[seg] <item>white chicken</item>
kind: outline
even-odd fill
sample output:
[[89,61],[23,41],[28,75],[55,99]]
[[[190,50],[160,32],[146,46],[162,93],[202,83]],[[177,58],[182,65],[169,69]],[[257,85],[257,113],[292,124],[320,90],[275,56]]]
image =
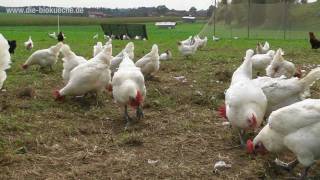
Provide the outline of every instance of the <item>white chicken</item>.
[[152,47],[152,48],[151,52],[150,52],[136,62],[135,65],[140,68],[142,73],[143,73],[146,78],[151,76],[159,70],[160,64],[158,51],[158,47],[155,43]]
[[99,38],[99,34],[98,33],[94,35],[93,38],[93,39],[97,40]]
[[112,44],[112,39],[110,37],[107,42],[106,40],[105,46],[109,45],[107,44]]
[[172,58],[172,54],[170,50],[166,50],[165,52],[160,55],[160,60],[170,60]]
[[250,128],[256,129],[260,126],[264,118],[264,116],[267,106],[267,99],[263,92],[261,88],[255,85],[252,81],[252,63],[251,58],[254,53],[250,48],[246,53],[245,59],[241,66],[233,73],[231,85],[227,90],[225,96],[225,100],[226,116],[229,121],[233,127],[237,128],[240,132],[239,134],[241,145],[244,145],[243,137],[244,131]]
[[108,40],[112,38],[108,35],[104,35],[106,34],[103,35],[105,40]]
[[279,49],[278,49],[270,65],[266,68],[266,72],[267,76],[274,78],[284,76],[287,78],[291,78],[295,74],[296,70],[295,65],[291,62],[284,60],[283,56],[282,55],[283,52],[281,48]]
[[110,68],[113,73],[116,71],[122,61],[123,57],[123,53],[126,52],[128,55],[130,59],[134,59],[134,44],[133,42],[129,42],[126,46],[119,54],[112,58],[111,62],[111,66]]
[[136,67],[133,61],[131,60],[126,52],[123,53],[124,58],[121,63],[118,71],[114,75],[112,80],[113,96],[116,102],[123,106],[124,106],[124,117],[126,121],[128,127],[132,121],[128,114],[128,105],[136,109],[136,115],[138,119],[142,118],[143,116],[142,104],[146,96],[146,89],[143,75],[140,70],[140,68]]
[[142,39],[141,36],[135,36],[134,39],[137,40],[141,40]]
[[34,65],[39,65],[41,68],[48,67],[52,70],[54,65],[56,64],[60,50],[60,49],[63,45],[63,43],[61,41],[54,46],[49,47],[51,48],[46,49],[38,50],[33,53],[26,61],[22,66],[23,69],[27,69],[29,66]]
[[265,154],[267,151],[277,153],[288,150],[292,152],[296,155],[297,159],[287,165],[281,165],[287,170],[292,170],[298,163],[302,164],[305,168],[302,174],[302,179],[305,179],[310,168],[320,157],[320,139],[319,141],[320,133],[320,99],[306,99],[306,100],[287,106],[272,112],[268,120],[268,124],[264,127],[254,139],[252,143],[251,139],[247,141],[247,149],[250,154],[254,152],[258,153]]
[[70,73],[72,70],[80,64],[86,63],[88,62],[85,58],[81,56],[77,56],[74,52],[73,53],[68,45],[62,45],[64,46],[60,50],[63,56],[62,60],[63,62],[63,68],[62,77],[65,83],[66,83],[69,81]]
[[264,54],[268,52],[270,48],[270,46],[268,42],[266,41],[263,47],[260,42],[259,44],[258,42],[256,49],[256,54]]
[[103,50],[103,46],[102,42],[98,42],[96,43],[98,44],[94,45],[93,50],[93,57],[94,57],[98,54]]
[[270,50],[265,54],[256,54],[252,56],[253,69],[259,71],[259,72],[261,71],[265,71],[265,69],[266,69],[269,64],[270,66],[271,61],[272,61],[275,54],[275,51],[271,50]]
[[122,38],[122,40],[130,40],[131,38],[130,39],[129,35],[123,35]]
[[187,57],[192,55],[195,54],[198,48],[198,43],[196,42],[192,45],[185,45],[180,42],[178,44],[178,49],[179,51],[182,55]]
[[314,69],[303,78],[302,79],[296,78],[292,78],[288,79],[284,78],[259,77],[253,80],[253,83],[261,88],[266,96],[268,101],[268,105],[266,113],[267,117],[271,112],[294,103],[305,99],[310,96],[310,86],[312,86],[316,80],[320,79],[320,68]]
[[30,51],[31,49],[32,51],[33,46],[33,42],[31,38],[31,37],[30,35],[28,41],[24,42],[24,45],[26,49]]
[[10,68],[11,61],[11,57],[9,51],[10,46],[9,46],[8,42],[0,32],[0,89],[4,88],[3,87],[4,81],[5,81],[7,77],[6,70]]
[[198,34],[197,36],[195,36],[194,40],[195,38],[195,40],[198,44],[198,48],[201,48],[206,47],[208,39],[207,37],[203,37],[205,38],[201,39]]
[[68,82],[65,87],[61,89],[54,92],[55,100],[63,100],[65,96],[69,95],[72,96],[79,96],[87,94],[85,93],[93,92],[98,93],[105,90],[111,82],[111,72],[109,68],[111,58],[112,50],[112,45],[108,45],[103,51],[93,58],[86,63],[83,63],[74,68],[70,73],[70,77]]
[[57,37],[56,32],[52,32],[54,33],[48,33],[48,36],[53,39],[57,39]]
[[218,37],[214,36],[212,37],[213,41],[219,41],[221,39]]
[[190,36],[185,40],[179,42],[183,45],[189,46],[193,44],[194,43],[194,39],[193,36]]

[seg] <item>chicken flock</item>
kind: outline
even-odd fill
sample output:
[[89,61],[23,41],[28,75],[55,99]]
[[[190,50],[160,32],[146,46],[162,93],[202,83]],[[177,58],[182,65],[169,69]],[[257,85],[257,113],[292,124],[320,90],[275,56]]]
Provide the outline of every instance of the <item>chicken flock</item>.
[[[289,150],[295,154],[297,159],[288,164],[278,163],[281,167],[290,170],[300,162],[305,168],[301,176],[305,178],[310,168],[320,157],[320,130],[320,100],[310,98],[310,88],[320,77],[320,68],[315,68],[303,77],[292,62],[284,59],[284,51],[280,48],[276,51],[270,49],[270,44],[266,41],[263,47],[259,42],[255,51],[251,49],[246,50],[242,64],[234,71],[229,88],[225,91],[225,103],[219,110],[219,114],[230,122],[231,126],[239,131],[240,145],[247,148],[248,153],[260,153],[273,152],[278,153],[285,150]],[[130,41],[118,55],[112,57],[112,38],[107,39],[107,43],[98,42],[93,48],[93,57],[88,60],[78,55],[66,44],[60,42],[48,48],[34,51],[22,66],[23,70],[35,65],[40,67],[53,69],[61,53],[63,65],[62,76],[64,87],[54,91],[54,98],[58,101],[62,101],[67,96],[84,96],[88,94],[97,94],[111,90],[114,99],[123,109],[123,116],[126,122],[126,127],[130,126],[133,121],[128,112],[128,107],[132,107],[136,112],[136,119],[140,120],[144,115],[142,107],[147,95],[145,81],[152,77],[160,70],[160,60],[168,60],[172,58],[172,52],[168,50],[159,55],[158,45],[154,44],[150,52],[134,63],[134,43]],[[182,41],[178,42],[178,50],[185,57],[195,54],[197,50],[207,46],[207,37],[202,39],[197,35]],[[0,33],[0,90],[7,78],[6,70],[10,68],[10,57],[8,41]],[[251,130],[258,131],[261,129],[254,139],[244,139],[244,134]],[[24,44],[26,49],[30,51],[34,46],[31,37]],[[259,76],[255,78],[254,72],[258,72]],[[261,72],[266,76],[260,76]]]
[[[310,168],[320,157],[320,139],[319,141],[320,132],[318,128],[320,127],[320,100],[307,98],[310,97],[310,88],[320,77],[320,67],[311,70],[306,76],[301,77],[301,72],[297,73],[295,65],[283,57],[284,53],[282,49],[278,49],[275,53],[270,49],[270,45],[266,42],[263,47],[258,43],[255,56],[253,50],[247,49],[243,63],[237,68],[232,77],[231,83],[225,94],[225,103],[219,110],[220,116],[225,118],[230,122],[231,126],[239,131],[240,143],[242,147],[246,146],[248,152],[254,154],[270,152],[279,153],[288,149],[296,155],[297,159],[287,164],[277,160],[277,164],[283,168],[290,171],[300,162],[305,168],[301,175],[302,179],[306,178]],[[263,124],[265,124],[263,128],[253,140],[248,139],[245,145],[244,134],[251,130],[255,132],[260,129]],[[264,69],[266,76],[260,76],[253,78],[253,71],[261,71]],[[264,122],[266,118],[267,122]]]

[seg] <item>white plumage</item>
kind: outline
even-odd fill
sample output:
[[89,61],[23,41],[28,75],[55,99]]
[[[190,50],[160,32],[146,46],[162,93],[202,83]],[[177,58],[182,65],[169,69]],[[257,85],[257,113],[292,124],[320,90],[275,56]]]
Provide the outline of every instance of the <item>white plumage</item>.
[[70,78],[68,82],[65,87],[58,91],[55,91],[55,95],[56,99],[61,100],[64,96],[68,95],[75,96],[80,96],[90,92],[99,92],[105,90],[111,82],[111,73],[109,69],[112,51],[112,45],[108,45],[103,51],[93,58],[86,63],[83,63],[74,68],[70,73]]
[[184,45],[189,46],[193,44],[194,44],[194,40],[193,36],[189,36],[186,40],[180,41],[180,44]]
[[291,62],[284,60],[284,59],[282,55],[283,52],[281,48],[279,49],[278,49],[270,65],[266,68],[266,72],[267,76],[274,78],[284,76],[288,78],[290,78],[295,74],[296,70],[295,65]]
[[271,62],[275,54],[275,51],[271,50],[270,50],[265,54],[256,54],[252,56],[253,69],[259,71],[265,71],[265,69],[266,69],[268,65],[270,65]]
[[98,42],[96,43],[98,44],[94,45],[93,50],[93,57],[94,57],[98,54],[103,50],[103,46],[102,42]]
[[57,39],[57,37],[56,32],[52,32],[54,33],[48,33],[48,35],[50,38]]
[[268,105],[266,115],[269,115],[271,112],[294,103],[305,99],[310,96],[310,88],[316,80],[320,79],[320,68],[316,68],[307,74],[307,76],[301,79],[297,78],[292,78],[288,79],[284,78],[259,77],[259,78],[253,80],[254,84],[260,87],[263,91],[266,96],[268,101]]
[[205,38],[201,39],[198,34],[197,37],[196,35],[194,39],[198,44],[198,48],[201,48],[206,47],[208,39],[207,37],[203,37]]
[[141,72],[145,75],[143,76],[148,76],[153,74],[157,72],[159,70],[160,64],[158,51],[158,47],[155,43],[152,47],[152,48],[151,52],[150,52],[136,62],[135,65],[141,69]]
[[0,32],[0,89],[2,89],[4,82],[5,81],[7,77],[6,70],[10,68],[11,61],[11,57],[9,51],[8,51],[10,47],[7,40],[4,37]]
[[33,46],[33,42],[31,38],[31,37],[30,35],[28,41],[24,42],[24,45],[26,49],[30,51],[31,49],[32,51]]
[[124,115],[127,123],[130,123],[131,119],[128,114],[127,105],[129,105],[137,109],[137,116],[139,120],[143,115],[142,108],[142,104],[146,96],[146,89],[143,75],[140,70],[140,68],[136,67],[133,61],[129,57],[125,51],[123,54],[124,58],[120,64],[118,71],[114,75],[112,80],[113,94],[115,101],[125,107]]
[[170,60],[172,58],[172,54],[170,50],[166,50],[165,52],[160,55],[160,60]]
[[198,47],[198,43],[196,41],[194,44],[190,45],[186,45],[182,43],[179,42],[178,45],[178,49],[180,53],[184,56],[188,56],[192,55],[196,53]]
[[83,57],[81,56],[77,56],[74,52],[72,52],[69,46],[68,45],[64,45],[61,49],[61,53],[63,54],[62,62],[63,60],[63,69],[62,76],[65,83],[67,83],[69,80],[70,72],[76,67],[80,64],[87,63],[87,60]]
[[93,39],[97,40],[99,36],[99,34],[95,34],[93,37]]
[[[261,88],[255,85],[252,81],[252,63],[251,58],[254,52],[255,51],[251,50],[247,50],[245,59],[241,66],[233,73],[232,79],[231,86],[227,89],[225,97],[226,115],[232,126],[237,128],[243,130],[250,128],[254,129],[260,126],[263,120],[264,116],[267,106],[267,100]],[[241,137],[241,144],[243,141]]]
[[38,65],[41,67],[50,67],[52,70],[53,65],[55,65],[57,61],[60,50],[60,49],[63,45],[63,43],[61,41],[54,46],[49,47],[51,48],[46,49],[38,50],[33,53],[26,61],[22,67],[25,69],[32,65]]
[[302,178],[305,178],[309,169],[320,157],[320,139],[319,141],[320,133],[320,99],[307,99],[305,100],[279,109],[271,113],[268,123],[259,133],[254,139],[253,143],[249,140],[247,144],[249,152],[254,152],[252,151],[261,152],[268,151],[278,153],[288,149],[296,155],[299,162],[306,168],[302,174]]
[[111,62],[111,66],[110,68],[112,72],[115,72],[119,66],[122,61],[123,57],[124,57],[123,54],[125,52],[127,53],[130,59],[134,59],[134,44],[133,42],[129,42],[126,46],[119,54],[112,58]]
[[258,42],[256,49],[256,53],[259,54],[264,54],[268,52],[270,48],[270,46],[268,42],[266,41],[263,47],[260,42],[259,44]]
[[219,41],[221,39],[218,37],[214,36],[212,37],[213,41]]

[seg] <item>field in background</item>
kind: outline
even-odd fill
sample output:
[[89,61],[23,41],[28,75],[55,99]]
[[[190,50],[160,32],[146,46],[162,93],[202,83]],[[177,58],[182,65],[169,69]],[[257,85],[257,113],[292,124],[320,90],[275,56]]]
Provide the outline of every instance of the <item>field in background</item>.
[[[288,173],[278,170],[273,164],[274,155],[250,157],[243,149],[233,147],[238,145],[238,135],[230,128],[222,125],[223,120],[217,117],[215,110],[223,102],[225,89],[229,86],[231,74],[241,62],[246,49],[255,47],[257,40],[234,39],[223,39],[217,42],[209,41],[208,46],[189,59],[182,57],[177,50],[177,41],[199,32],[205,24],[180,24],[175,30],[158,29],[151,24],[147,25],[150,41],[135,41],[135,61],[149,52],[153,43],[158,43],[161,52],[170,49],[173,53],[173,60],[161,63],[161,68],[154,81],[146,81],[147,96],[144,108],[146,117],[129,130],[125,132],[121,108],[114,104],[110,94],[101,95],[98,102],[93,98],[68,98],[62,103],[53,101],[52,91],[63,86],[61,75],[62,65],[60,59],[53,72],[39,71],[34,68],[24,71],[20,67],[31,53],[23,49],[23,43],[31,35],[35,46],[33,51],[51,46],[57,42],[48,37],[47,33],[56,31],[56,26],[1,26],[0,31],[6,38],[17,40],[18,48],[12,58],[13,62],[12,67],[8,72],[8,78],[5,84],[6,92],[0,92],[0,179],[104,179],[108,178],[119,179],[151,179],[160,178],[187,179],[191,178],[212,179],[234,179],[283,178],[292,177]],[[307,40],[283,40],[267,39],[273,49],[281,47],[285,50],[286,57],[307,70],[319,63],[319,51],[311,49]],[[101,28],[97,26],[61,26],[62,31],[67,35],[66,43],[78,54],[88,58],[92,56],[93,46],[96,42],[92,38],[98,31],[100,40],[103,41]],[[232,164],[232,168],[214,173],[212,165],[220,159]],[[128,41],[115,41],[113,43],[113,54],[118,54]],[[316,83],[312,89],[312,98],[320,98],[320,84]],[[32,89],[35,95],[31,98],[22,96],[27,87]],[[320,175],[319,164],[311,169],[311,176]],[[294,157],[290,154],[285,154],[281,159],[288,161]],[[185,76],[186,82],[177,81],[174,77]],[[295,175],[301,170],[300,166],[293,174]]]

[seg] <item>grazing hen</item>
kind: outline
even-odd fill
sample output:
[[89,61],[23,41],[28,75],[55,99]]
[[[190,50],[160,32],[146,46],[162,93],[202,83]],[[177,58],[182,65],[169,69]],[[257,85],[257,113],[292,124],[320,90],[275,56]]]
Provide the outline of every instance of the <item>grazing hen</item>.
[[320,48],[320,42],[315,36],[313,32],[309,32],[309,36],[310,40],[309,41],[311,45],[312,49],[316,49]]
[[111,62],[111,66],[110,68],[113,74],[116,71],[122,61],[123,57],[124,57],[123,54],[125,52],[127,53],[130,59],[134,59],[134,44],[133,42],[129,42],[126,46],[119,54],[112,58]]
[[58,42],[63,42],[66,37],[65,37],[63,32],[59,32],[59,35],[58,33],[57,38]]
[[161,54],[159,58],[161,59],[159,60],[170,60],[172,58],[172,54],[170,50],[166,50],[165,52]]
[[259,133],[254,139],[252,143],[251,139],[247,141],[247,149],[249,153],[258,153],[265,154],[267,151],[277,153],[288,150],[292,152],[296,155],[297,159],[287,165],[280,165],[285,169],[290,171],[299,163],[306,167],[302,173],[302,179],[305,179],[310,168],[320,157],[320,139],[319,141],[320,133],[320,99],[306,99],[306,100],[287,106],[272,112],[269,118],[268,123]]
[[158,47],[155,43],[152,47],[152,48],[151,52],[147,54],[136,62],[135,65],[140,68],[142,73],[143,73],[145,77],[147,77],[151,76],[159,70],[160,64],[158,51]]
[[146,94],[146,89],[143,75],[140,70],[140,68],[136,67],[133,61],[129,57],[125,51],[123,54],[124,58],[121,63],[118,70],[114,75],[112,81],[113,92],[113,96],[116,102],[123,106],[124,106],[124,118],[127,123],[127,127],[132,121],[128,114],[128,105],[136,109],[136,115],[138,119],[142,118],[143,116],[142,104],[145,98]]
[[259,72],[261,71],[265,71],[266,67],[270,64],[275,54],[275,51],[271,50],[270,50],[265,54],[256,54],[251,57],[253,65],[253,69],[259,71]]
[[284,59],[282,55],[283,52],[281,48],[279,49],[278,49],[270,65],[266,68],[266,72],[267,76],[274,78],[284,76],[287,78],[290,78],[295,75],[296,71],[295,65],[291,62],[284,60]]
[[244,145],[243,137],[244,131],[250,128],[255,129],[259,127],[263,121],[265,112],[267,107],[267,100],[261,88],[255,85],[252,81],[252,63],[251,58],[254,53],[250,48],[246,53],[245,59],[241,66],[233,73],[231,85],[227,90],[225,96],[226,117],[230,122],[233,127],[237,128],[240,132],[239,134],[241,145]]
[[41,68],[48,67],[52,70],[54,65],[56,64],[60,50],[60,49],[63,45],[63,43],[61,41],[54,46],[49,47],[51,48],[46,49],[38,50],[33,53],[26,61],[23,65],[23,69],[27,69],[29,66],[34,65],[39,65]]
[[193,36],[190,36],[185,40],[179,42],[183,45],[189,46],[193,44],[194,44],[194,40]]
[[61,52],[63,56],[62,60],[63,62],[63,69],[62,76],[65,83],[66,83],[69,81],[70,73],[72,70],[80,64],[87,63],[87,61],[85,58],[81,56],[77,56],[74,52],[73,53],[68,45],[63,45],[62,49],[61,47]]
[[11,60],[10,61],[11,57],[9,51],[8,51],[10,47],[7,40],[4,37],[0,32],[0,89],[2,89],[4,82],[5,81],[7,77],[6,70],[10,68]]
[[284,107],[297,102],[303,100],[309,96],[310,96],[310,86],[312,86],[316,80],[320,79],[320,68],[314,69],[303,78],[302,79],[296,78],[292,78],[288,79],[284,78],[259,77],[259,78],[253,80],[254,84],[255,84],[261,88],[266,96],[268,101],[268,105],[266,113],[267,117],[271,112],[283,107]]
[[185,45],[180,42],[178,42],[178,49],[182,55],[187,57],[192,55],[196,53],[198,47],[198,43],[196,41],[194,44],[190,45]]
[[266,41],[263,47],[260,42],[259,44],[258,42],[256,49],[256,54],[264,54],[268,52],[270,48],[270,46],[268,42]]
[[8,50],[10,54],[14,54],[14,52],[17,46],[16,44],[16,40],[8,40],[9,48],[9,50]]
[[33,46],[33,42],[31,38],[31,37],[30,35],[28,41],[24,42],[24,45],[26,49],[30,51],[31,49],[32,51]]
[[57,39],[57,37],[56,32],[52,32],[54,33],[48,33],[48,36],[53,39]]
[[65,87],[61,89],[54,92],[54,95],[57,100],[63,100],[64,97],[68,95],[73,96],[80,96],[85,94],[91,92],[97,93],[103,91],[110,85],[111,79],[111,73],[109,69],[112,51],[112,45],[108,45],[106,48],[95,57],[87,62],[88,63],[83,63],[74,68],[70,73],[70,78],[68,82]]
[[198,44],[198,48],[201,48],[206,47],[208,38],[206,37],[203,39],[200,38],[198,34],[197,37],[196,35],[194,39]]

